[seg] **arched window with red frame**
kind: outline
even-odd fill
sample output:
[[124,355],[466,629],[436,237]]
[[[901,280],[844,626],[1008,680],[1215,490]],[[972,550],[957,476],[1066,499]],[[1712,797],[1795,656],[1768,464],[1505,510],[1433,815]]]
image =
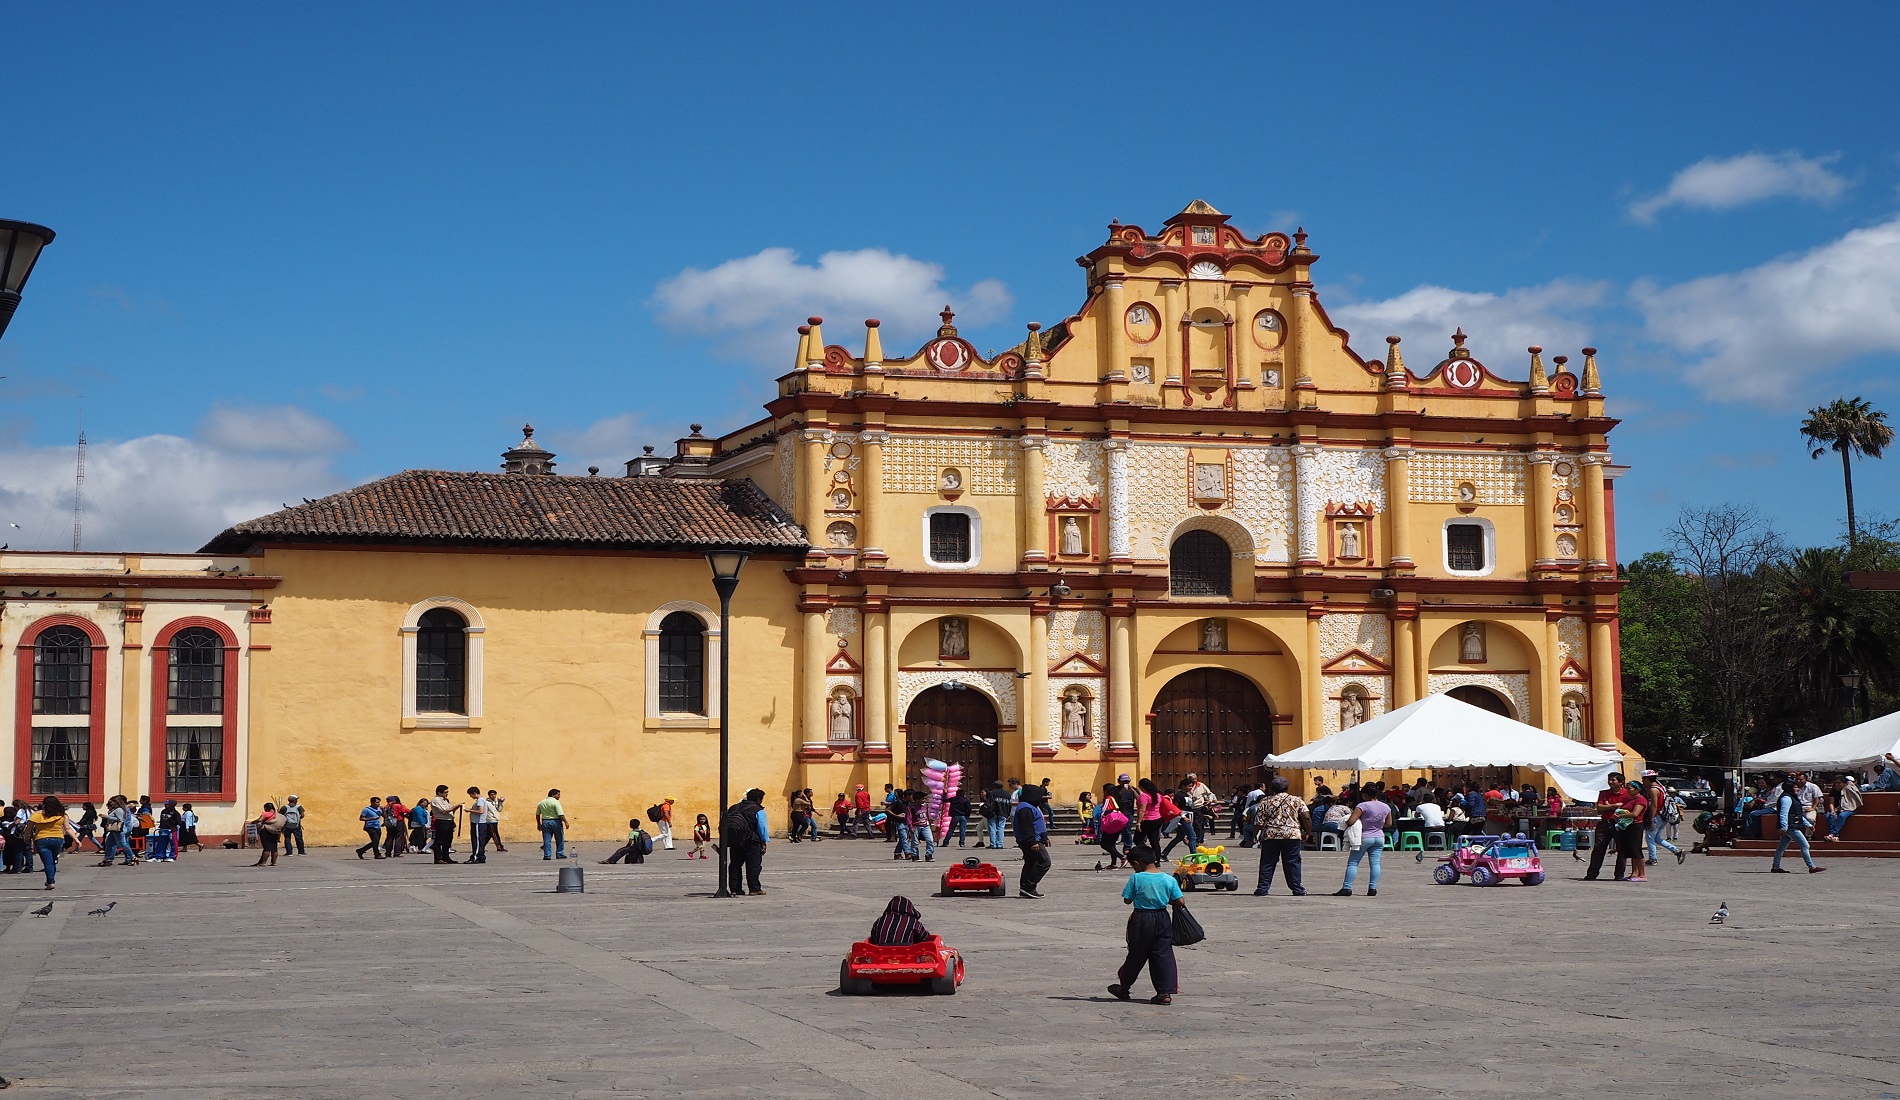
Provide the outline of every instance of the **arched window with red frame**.
[[105,635],[94,622],[74,615],[55,615],[30,623],[17,644],[15,789],[34,799],[51,793],[73,801],[103,801],[107,657]]
[[237,639],[229,625],[206,617],[188,617],[164,625],[155,636],[152,647],[151,773],[153,794],[213,803],[234,801],[237,743]]

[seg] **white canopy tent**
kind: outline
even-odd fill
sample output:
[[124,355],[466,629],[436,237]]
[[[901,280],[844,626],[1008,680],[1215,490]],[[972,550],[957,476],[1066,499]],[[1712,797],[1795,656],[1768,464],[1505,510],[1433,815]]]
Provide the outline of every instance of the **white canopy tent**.
[[1544,770],[1564,793],[1575,800],[1593,801],[1606,786],[1606,775],[1623,762],[1621,756],[1507,718],[1438,693],[1292,751],[1264,758],[1266,765],[1278,768],[1373,771],[1434,768],[1515,766]]
[[1829,770],[1843,771],[1880,763],[1888,752],[1900,754],[1900,711],[1776,751],[1745,759],[1741,764],[1744,771]]

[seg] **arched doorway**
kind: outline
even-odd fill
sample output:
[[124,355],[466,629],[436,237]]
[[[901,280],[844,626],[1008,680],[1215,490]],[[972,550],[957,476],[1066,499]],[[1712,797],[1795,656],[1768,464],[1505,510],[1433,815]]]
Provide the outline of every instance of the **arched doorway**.
[[1150,774],[1162,784],[1174,784],[1191,771],[1223,797],[1237,785],[1254,783],[1266,774],[1260,763],[1271,751],[1272,707],[1260,692],[1247,678],[1225,669],[1203,668],[1180,674],[1163,687],[1155,700],[1151,733]]
[[1515,718],[1509,703],[1499,694],[1487,688],[1473,685],[1465,685],[1451,688],[1446,694],[1465,703],[1507,718]]
[[924,690],[912,702],[906,714],[904,776],[912,780],[919,776],[927,759],[963,764],[962,789],[977,801],[990,784],[999,779],[998,720],[994,704],[980,691],[966,686],[950,687],[941,685]]

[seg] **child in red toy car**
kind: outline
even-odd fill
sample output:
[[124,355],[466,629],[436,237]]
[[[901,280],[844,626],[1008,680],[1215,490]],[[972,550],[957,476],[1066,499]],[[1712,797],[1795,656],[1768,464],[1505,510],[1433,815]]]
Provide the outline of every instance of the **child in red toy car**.
[[928,940],[931,935],[921,921],[920,915],[913,903],[903,896],[894,896],[874,925],[868,937],[868,942],[877,946],[904,946]]

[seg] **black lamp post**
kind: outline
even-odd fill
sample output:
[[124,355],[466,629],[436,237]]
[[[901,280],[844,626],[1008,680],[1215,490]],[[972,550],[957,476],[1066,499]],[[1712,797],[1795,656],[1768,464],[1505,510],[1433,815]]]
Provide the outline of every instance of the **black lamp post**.
[[0,219],[0,336],[4,333],[21,299],[21,293],[44,247],[54,239],[54,231],[33,223]]
[[[730,600],[738,584],[739,574],[749,555],[748,551],[728,550],[708,550],[705,555],[712,570],[714,587],[720,598],[720,620],[721,630],[719,660],[719,796],[717,813],[722,816],[728,799],[729,771]],[[731,840],[721,832],[718,848],[718,882],[715,897],[732,897],[728,887],[728,860]]]
[[1840,675],[1839,680],[1851,691],[1858,706],[1860,719],[1863,723],[1868,721],[1868,702],[1864,675],[1856,672]]

